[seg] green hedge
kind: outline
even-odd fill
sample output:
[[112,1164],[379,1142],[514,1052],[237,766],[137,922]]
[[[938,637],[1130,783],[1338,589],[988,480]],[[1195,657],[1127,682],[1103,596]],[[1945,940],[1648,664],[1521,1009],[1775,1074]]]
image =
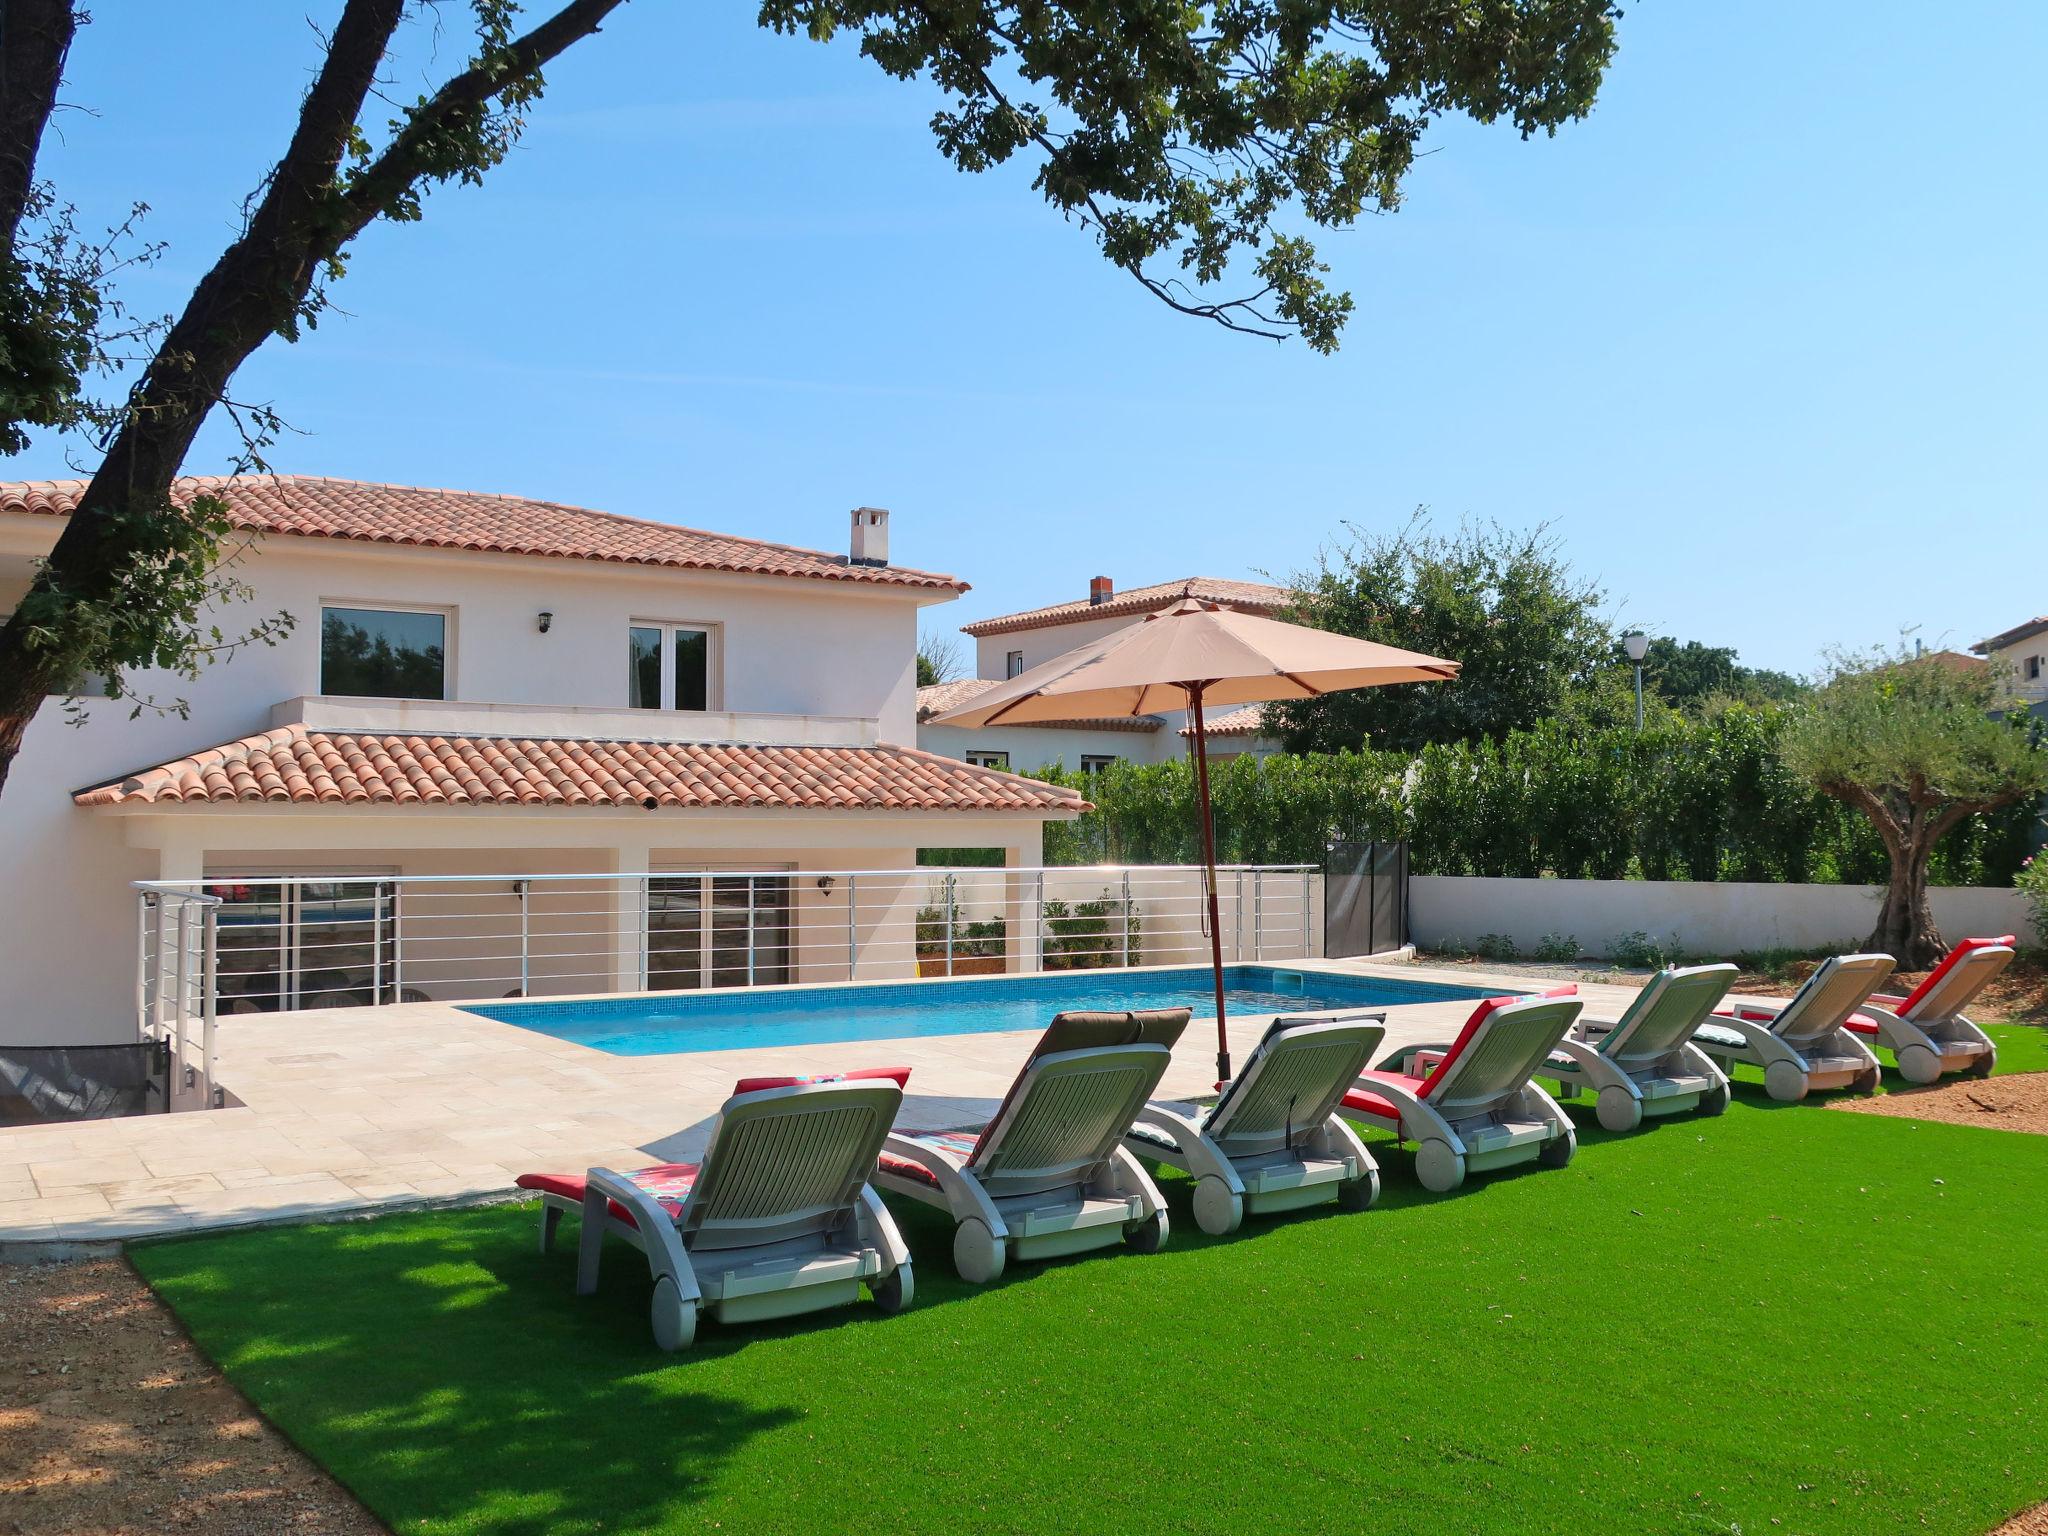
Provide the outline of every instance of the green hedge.
[[[1783,711],[1735,707],[1712,717],[1647,730],[1573,731],[1550,725],[1492,742],[1427,747],[1419,754],[1370,752],[1259,759],[1240,756],[1212,766],[1219,857],[1227,863],[1319,863],[1331,838],[1408,840],[1416,874],[1878,883],[1889,866],[1874,829],[1859,814],[1816,793],[1785,766],[1776,749]],[[1047,864],[1188,863],[1198,858],[1192,774],[1186,761],[1144,766],[1120,764],[1087,777],[1048,767],[1033,776],[1081,789],[1097,808],[1076,822],[1046,827]],[[2029,851],[2038,810],[2024,803],[1964,822],[1938,848],[1929,873],[1937,885],[2006,885]]]

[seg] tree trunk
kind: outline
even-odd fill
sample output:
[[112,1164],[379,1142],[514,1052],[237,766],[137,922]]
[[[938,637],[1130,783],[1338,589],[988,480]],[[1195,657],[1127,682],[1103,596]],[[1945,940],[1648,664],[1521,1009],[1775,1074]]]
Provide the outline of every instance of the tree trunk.
[[1939,962],[1946,950],[1931,911],[1927,888],[1928,861],[1946,824],[1920,819],[1892,852],[1892,867],[1876,925],[1864,946],[1868,950],[1892,955],[1902,971],[1926,970]]

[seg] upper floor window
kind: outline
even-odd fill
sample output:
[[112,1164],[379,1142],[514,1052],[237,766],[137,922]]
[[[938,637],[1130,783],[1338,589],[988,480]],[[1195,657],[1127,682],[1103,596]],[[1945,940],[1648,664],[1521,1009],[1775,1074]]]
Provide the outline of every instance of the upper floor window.
[[966,760],[970,765],[1006,771],[1010,768],[1010,754],[1003,750],[993,750],[971,749],[966,754]]
[[449,616],[446,611],[422,609],[380,609],[322,605],[320,693],[327,695],[439,700],[447,697],[447,635]]
[[1006,662],[1006,678],[1014,678],[1020,675],[1024,670],[1024,653],[1020,650],[1015,650],[1007,653]]
[[1083,754],[1080,758],[1081,773],[1094,774],[1104,772],[1119,760],[1115,755],[1103,754]]
[[2043,658],[2037,654],[2027,657],[2024,666],[2025,678],[2029,681],[2036,681],[2041,678],[2043,666]]
[[629,707],[702,711],[713,708],[715,672],[715,637],[711,627],[699,625],[636,623],[629,629]]

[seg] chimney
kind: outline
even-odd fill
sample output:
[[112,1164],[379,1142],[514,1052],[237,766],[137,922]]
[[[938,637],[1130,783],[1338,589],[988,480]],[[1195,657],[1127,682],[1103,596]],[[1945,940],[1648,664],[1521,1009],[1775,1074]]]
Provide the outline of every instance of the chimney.
[[1089,599],[1091,606],[1100,606],[1110,602],[1114,596],[1114,584],[1112,578],[1105,576],[1096,576],[1091,579],[1090,584]]
[[861,507],[851,512],[851,539],[849,563],[854,565],[880,567],[888,565],[888,531],[889,513],[885,508]]

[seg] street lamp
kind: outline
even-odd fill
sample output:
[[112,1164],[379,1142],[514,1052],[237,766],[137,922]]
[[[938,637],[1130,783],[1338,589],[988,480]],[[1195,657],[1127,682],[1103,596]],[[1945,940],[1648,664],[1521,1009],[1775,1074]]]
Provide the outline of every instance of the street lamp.
[[1643,664],[1648,648],[1649,638],[1641,629],[1634,629],[1623,636],[1626,654],[1634,666],[1636,705],[1636,731],[1641,732],[1644,722],[1643,685]]

